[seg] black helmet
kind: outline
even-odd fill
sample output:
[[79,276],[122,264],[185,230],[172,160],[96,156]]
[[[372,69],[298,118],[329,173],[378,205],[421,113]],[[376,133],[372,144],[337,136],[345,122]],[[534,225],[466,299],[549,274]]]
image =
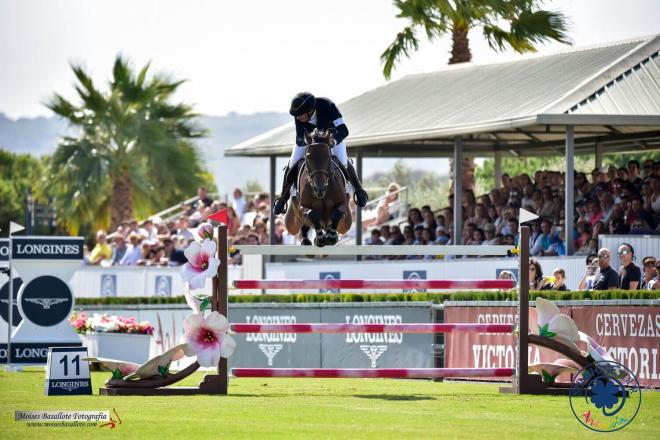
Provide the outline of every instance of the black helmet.
[[305,113],[309,113],[316,109],[316,101],[315,96],[308,92],[299,92],[292,100],[290,110],[289,112],[292,116],[297,117]]

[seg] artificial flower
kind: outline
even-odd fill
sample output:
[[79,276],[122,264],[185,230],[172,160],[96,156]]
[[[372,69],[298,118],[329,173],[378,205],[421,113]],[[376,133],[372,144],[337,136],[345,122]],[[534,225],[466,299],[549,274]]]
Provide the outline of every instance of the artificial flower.
[[217,365],[221,357],[227,358],[231,356],[235,350],[236,344],[235,340],[227,334],[229,327],[227,319],[216,311],[212,311],[207,318],[200,314],[194,314],[185,319],[184,324],[184,333],[187,346],[185,352],[186,356],[197,356],[197,361],[201,366],[208,367],[218,366]]
[[199,236],[202,240],[207,239],[213,240],[213,231],[214,233],[213,226],[209,223],[203,223],[198,226],[197,232]]
[[184,252],[188,262],[184,264],[181,270],[181,276],[189,285],[191,289],[203,289],[206,278],[211,278],[216,275],[220,260],[214,257],[216,250],[216,243],[208,239],[204,239],[201,243],[196,242],[192,242]]
[[539,335],[556,339],[566,345],[577,349],[575,342],[580,340],[579,332],[575,323],[568,315],[561,314],[557,306],[551,301],[538,297],[536,300],[536,309],[532,312],[530,309],[530,326],[533,332],[535,329]]

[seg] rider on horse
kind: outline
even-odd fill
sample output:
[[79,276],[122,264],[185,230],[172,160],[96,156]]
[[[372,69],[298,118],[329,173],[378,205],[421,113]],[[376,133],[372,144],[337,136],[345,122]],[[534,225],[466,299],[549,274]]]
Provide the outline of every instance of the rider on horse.
[[316,129],[321,130],[334,129],[334,138],[336,143],[332,148],[332,153],[341,165],[345,174],[355,190],[354,198],[357,205],[361,207],[365,206],[368,200],[368,195],[364,190],[353,166],[347,155],[345,140],[349,133],[346,125],[336,105],[330,100],[326,98],[316,98],[309,92],[300,92],[293,98],[289,113],[295,118],[296,136],[296,142],[286,169],[281,194],[275,199],[273,210],[275,215],[286,213],[286,204],[290,196],[291,187],[295,182],[298,175],[300,159],[304,158],[306,146],[304,133]]

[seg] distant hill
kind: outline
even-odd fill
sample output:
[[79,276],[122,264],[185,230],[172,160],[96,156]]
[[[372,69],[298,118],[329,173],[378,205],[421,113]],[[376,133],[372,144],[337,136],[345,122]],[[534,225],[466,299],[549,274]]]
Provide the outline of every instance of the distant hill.
[[[223,116],[201,116],[198,123],[210,130],[210,136],[199,141],[199,150],[208,168],[216,177],[216,183],[221,194],[230,194],[234,187],[245,187],[246,182],[257,181],[263,189],[268,190],[268,158],[258,158],[223,157],[225,148],[235,145],[290,121],[291,117],[285,113],[270,112],[242,115],[233,112]],[[0,148],[17,153],[26,153],[37,156],[53,153],[60,137],[67,134],[74,134],[65,121],[55,116],[49,117],[25,118],[13,120],[0,113]],[[417,168],[436,172],[441,175],[448,172],[447,161],[442,159],[432,160],[406,160],[411,168]],[[391,169],[396,159],[386,159],[371,158],[365,159],[364,177],[376,172]],[[278,159],[278,187],[281,181],[281,169],[285,164],[285,158]]]

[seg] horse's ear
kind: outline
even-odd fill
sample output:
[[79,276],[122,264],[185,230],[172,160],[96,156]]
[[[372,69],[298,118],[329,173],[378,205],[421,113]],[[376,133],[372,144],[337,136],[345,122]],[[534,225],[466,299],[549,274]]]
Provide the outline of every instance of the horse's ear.
[[304,133],[305,141],[307,145],[311,145],[313,143],[313,139],[312,138],[307,130],[305,130]]

